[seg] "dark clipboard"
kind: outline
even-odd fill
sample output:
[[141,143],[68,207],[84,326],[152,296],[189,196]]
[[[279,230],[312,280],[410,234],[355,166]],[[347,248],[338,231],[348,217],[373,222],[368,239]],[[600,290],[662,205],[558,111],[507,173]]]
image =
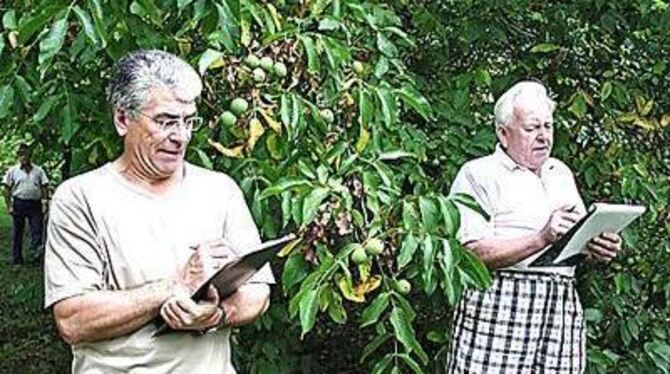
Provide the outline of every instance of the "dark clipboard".
[[[208,279],[192,294],[191,298],[196,302],[202,300],[206,296],[209,286],[213,285],[217,290],[221,299],[224,299],[233,294],[237,289],[248,281],[256,272],[273,258],[283,245],[297,238],[295,234],[289,234],[279,238],[264,242],[245,255],[234,259],[224,265]],[[173,331],[159,315],[153,322],[157,326],[153,336],[165,334]]]

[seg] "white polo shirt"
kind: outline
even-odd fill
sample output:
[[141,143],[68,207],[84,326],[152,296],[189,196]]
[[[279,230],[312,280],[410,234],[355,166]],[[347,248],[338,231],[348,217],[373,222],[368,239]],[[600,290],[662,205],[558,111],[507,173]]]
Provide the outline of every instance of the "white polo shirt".
[[[577,189],[572,171],[558,159],[550,158],[543,164],[539,176],[513,161],[498,144],[494,153],[465,163],[458,173],[452,185],[450,194],[464,193],[472,196],[490,216],[488,221],[474,210],[458,205],[461,216],[461,226],[457,236],[462,244],[490,237],[497,237],[503,239],[512,239],[539,232],[547,223],[553,211],[565,205],[574,205],[577,212],[585,215],[585,206]],[[573,276],[575,267],[528,267],[530,263],[545,251],[541,251],[505,269],[510,270],[547,272]]]
[[17,198],[27,200],[40,200],[42,197],[42,192],[41,188],[48,183],[48,178],[42,168],[36,165],[32,164],[29,172],[25,170],[19,165],[16,165],[10,168],[5,175],[2,183],[9,187],[13,198]]

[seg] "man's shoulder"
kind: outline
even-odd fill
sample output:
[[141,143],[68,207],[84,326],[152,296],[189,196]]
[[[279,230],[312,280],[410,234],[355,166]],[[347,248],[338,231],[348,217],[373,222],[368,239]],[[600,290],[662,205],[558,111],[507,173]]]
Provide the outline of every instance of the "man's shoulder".
[[53,198],[55,200],[72,198],[78,195],[84,194],[90,190],[96,189],[109,183],[107,179],[109,175],[108,165],[104,165],[95,169],[91,170],[70,178],[62,182],[55,190]]
[[485,176],[492,175],[492,173],[496,168],[500,166],[494,154],[488,155],[469,160],[463,164],[460,170],[460,173],[466,173],[475,176],[483,177]]
[[239,188],[237,184],[230,176],[223,172],[211,170],[206,168],[189,163],[186,163],[186,169],[187,175],[189,175],[198,183],[203,183],[208,186],[213,186],[217,188],[233,189],[236,190]]
[[571,169],[566,163],[561,160],[557,158],[551,157],[546,161],[553,170],[559,173],[564,174],[568,174],[571,176],[573,175],[573,171]]

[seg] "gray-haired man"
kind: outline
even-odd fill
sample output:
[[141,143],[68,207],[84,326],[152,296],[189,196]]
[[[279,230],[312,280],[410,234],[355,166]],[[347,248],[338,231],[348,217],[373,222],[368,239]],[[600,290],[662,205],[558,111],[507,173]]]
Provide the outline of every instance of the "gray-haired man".
[[[453,338],[447,364],[447,373],[582,373],[585,368],[585,330],[582,309],[574,285],[574,267],[531,267],[531,263],[549,245],[570,229],[585,213],[585,208],[570,170],[564,163],[550,156],[553,143],[553,113],[556,105],[548,96],[545,87],[535,82],[520,82],[503,94],[494,107],[495,122],[499,143],[492,155],[467,162],[460,170],[452,186],[452,193],[466,193],[472,196],[490,216],[489,220],[467,208],[461,208],[461,226],[459,240],[482,259],[493,272],[493,286],[486,291],[468,290],[456,308],[453,329]],[[589,243],[590,254],[593,259],[606,262],[615,257],[621,246],[619,235],[607,233]]]
[[[73,372],[130,373],[234,373],[230,359],[229,328],[220,328],[248,323],[266,310],[269,302],[269,284],[274,281],[268,266],[228,298],[220,301],[215,289],[211,289],[206,300],[196,304],[188,298],[205,276],[217,266],[220,257],[235,249],[242,251],[250,249],[261,240],[239,187],[226,175],[200,168],[183,161],[193,128],[202,120],[197,117],[195,101],[202,89],[200,77],[186,62],[168,53],[152,50],[132,53],[117,63],[108,92],[115,127],[124,144],[123,155],[107,165],[64,182],[54,193],[48,229],[45,263],[45,305],[51,307],[60,333],[73,349]],[[172,328],[184,331],[154,337],[155,326],[149,322],[160,314]]]

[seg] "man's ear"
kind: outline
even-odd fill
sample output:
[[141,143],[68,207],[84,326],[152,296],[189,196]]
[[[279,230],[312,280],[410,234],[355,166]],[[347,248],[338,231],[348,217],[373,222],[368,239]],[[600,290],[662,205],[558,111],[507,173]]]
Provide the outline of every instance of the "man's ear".
[[499,141],[502,147],[502,148],[506,149],[508,144],[508,129],[503,126],[498,126],[496,129],[496,133]]
[[121,137],[125,136],[128,132],[129,122],[130,119],[126,111],[118,109],[113,109],[113,112],[112,112],[114,124],[117,132]]

